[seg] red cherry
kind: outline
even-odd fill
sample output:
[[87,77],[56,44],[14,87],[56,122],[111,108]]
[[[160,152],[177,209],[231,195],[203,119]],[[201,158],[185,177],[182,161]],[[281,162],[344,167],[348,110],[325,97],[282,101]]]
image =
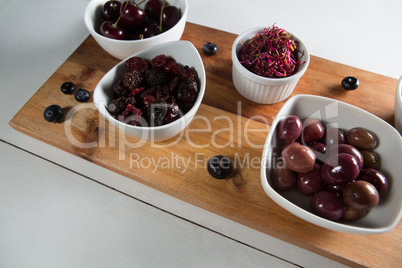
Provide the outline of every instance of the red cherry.
[[121,40],[125,40],[127,35],[126,30],[122,27],[118,25],[117,25],[112,21],[107,21],[103,22],[100,28],[100,33],[104,36],[109,38]]
[[133,29],[142,25],[146,17],[145,11],[138,7],[135,2],[131,1],[125,2],[121,5],[120,11],[121,13],[121,17],[120,21],[123,26],[129,29]]
[[[158,21],[160,20],[161,11],[163,4],[163,0],[148,0],[145,6],[145,12],[148,17]],[[165,3],[165,7],[169,6],[167,5],[169,4]]]
[[102,7],[102,15],[105,20],[109,20],[116,21],[118,18],[120,14],[121,2],[120,2],[116,0],[110,0],[112,1],[107,1]]
[[143,31],[145,39],[150,37],[155,36],[161,33],[159,29],[160,29],[158,24],[156,23],[151,23],[145,26]]
[[171,28],[179,21],[181,17],[181,13],[179,9],[177,7],[173,6],[165,6],[162,12],[162,25],[166,28],[162,30],[166,30]]

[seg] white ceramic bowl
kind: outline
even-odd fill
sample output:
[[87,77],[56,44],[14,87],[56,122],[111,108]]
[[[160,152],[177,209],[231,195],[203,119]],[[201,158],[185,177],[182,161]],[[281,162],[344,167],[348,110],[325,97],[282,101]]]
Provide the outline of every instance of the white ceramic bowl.
[[[268,196],[274,201],[288,211],[301,218],[316,225],[329,229],[342,232],[361,234],[374,234],[386,232],[395,227],[401,219],[402,211],[402,181],[399,176],[402,172],[402,140],[398,132],[388,123],[368,112],[349,104],[328,98],[310,95],[296,95],[289,99],[281,109],[272,124],[267,137],[262,156],[261,181],[263,187]],[[325,121],[324,127],[338,127],[346,130],[355,127],[363,127],[372,130],[379,138],[378,146],[373,150],[381,155],[382,163],[381,172],[386,176],[390,184],[388,193],[381,199],[380,203],[363,218],[356,221],[334,221],[328,220],[314,214],[309,205],[310,198],[302,195],[297,189],[278,192],[272,188],[271,173],[272,168],[280,157],[280,143],[277,139],[277,126],[280,120],[288,115],[296,115],[302,118],[313,118]]]
[[124,63],[126,59],[122,61],[115,66],[104,75],[95,88],[93,96],[94,102],[96,107],[103,116],[112,124],[127,134],[141,140],[155,142],[167,140],[179,134],[188,125],[195,115],[201,103],[205,92],[206,78],[205,69],[200,55],[195,47],[188,41],[174,41],[157,45],[141,51],[132,55],[140,57],[149,61],[158,55],[163,54],[174,58],[179,63],[194,68],[197,73],[199,81],[199,92],[194,105],[189,111],[178,119],[168,124],[154,127],[143,127],[130,125],[117,120],[109,114],[106,108],[113,97],[113,87],[122,76],[125,71]]
[[299,43],[299,50],[305,53],[299,59],[305,62],[294,75],[284,78],[266,78],[253,73],[245,68],[239,61],[237,56],[241,47],[242,47],[243,43],[251,39],[258,33],[263,31],[265,27],[257,27],[245,31],[238,36],[233,43],[232,52],[232,78],[235,87],[240,94],[251,101],[264,104],[273,104],[282,101],[290,96],[299,80],[306,71],[310,61],[310,56],[306,45],[296,36],[292,34],[291,37]]
[[[116,40],[102,36],[99,32],[99,28],[103,21],[101,17],[101,9],[106,0],[91,0],[88,5],[85,11],[84,18],[85,25],[92,36],[103,49],[113,56],[121,60],[131,55],[144,49],[161,43],[180,40],[184,30],[187,18],[188,10],[188,5],[187,0],[169,0],[169,3],[177,7],[181,10],[182,17],[176,25],[167,31],[156,36],[139,40]],[[139,6],[143,8],[145,6],[145,2]]]
[[394,123],[395,127],[399,132],[402,136],[402,76],[401,76],[398,82],[395,95],[395,115]]

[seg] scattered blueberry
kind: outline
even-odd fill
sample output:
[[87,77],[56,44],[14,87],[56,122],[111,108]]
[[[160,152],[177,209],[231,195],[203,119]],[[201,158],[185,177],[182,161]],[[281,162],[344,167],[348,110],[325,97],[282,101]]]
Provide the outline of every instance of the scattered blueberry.
[[74,83],[70,82],[66,82],[61,85],[61,91],[65,94],[72,94],[76,89],[76,87]]
[[350,76],[343,78],[341,85],[342,83],[342,87],[347,90],[352,90],[356,89],[359,85],[359,80],[357,78]]
[[212,55],[216,54],[218,49],[216,44],[208,42],[204,44],[203,49],[204,54],[208,55]]
[[219,155],[213,157],[208,161],[207,168],[208,171],[211,176],[217,179],[222,179],[228,176],[232,171],[232,164],[230,160],[226,157]]
[[47,107],[44,112],[44,119],[49,122],[53,122],[56,123],[61,121],[64,115],[64,113],[62,109],[59,105],[51,105]]
[[90,98],[90,93],[85,89],[80,89],[76,91],[75,95],[75,99],[80,102],[85,102],[89,100]]

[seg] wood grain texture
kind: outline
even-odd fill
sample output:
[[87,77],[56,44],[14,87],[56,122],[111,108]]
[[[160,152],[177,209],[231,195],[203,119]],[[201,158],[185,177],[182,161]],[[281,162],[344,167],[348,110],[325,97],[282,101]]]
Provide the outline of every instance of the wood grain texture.
[[[280,207],[265,194],[260,183],[260,170],[263,147],[270,125],[284,102],[271,105],[255,104],[243,98],[234,88],[231,76],[231,48],[236,35],[194,24],[188,22],[182,39],[191,41],[198,49],[203,59],[207,75],[206,94],[193,122],[179,136],[160,143],[146,143],[127,136],[111,125],[99,114],[92,103],[78,104],[72,95],[64,95],[59,88],[64,81],[73,81],[79,86],[92,92],[100,78],[119,61],[110,56],[99,47],[92,37],[88,37],[83,43],[56,71],[9,122],[12,127],[30,136],[175,197],[252,228],[350,266],[397,267],[401,265],[402,239],[400,222],[392,231],[377,235],[353,235],[328,230],[303,221]],[[398,80],[312,56],[310,65],[306,73],[300,80],[292,95],[304,93],[330,97],[355,105],[368,111],[392,124],[394,91]],[[231,158],[235,166],[235,173],[229,179],[215,180],[207,174],[205,166],[208,159],[219,153]],[[58,104],[65,110],[66,121],[59,124],[48,123],[43,120],[43,110],[50,104]],[[342,78],[351,75],[358,77],[361,85],[354,91],[344,91],[340,85]],[[202,52],[202,45],[208,41],[217,43],[218,53],[213,56],[205,56]]]

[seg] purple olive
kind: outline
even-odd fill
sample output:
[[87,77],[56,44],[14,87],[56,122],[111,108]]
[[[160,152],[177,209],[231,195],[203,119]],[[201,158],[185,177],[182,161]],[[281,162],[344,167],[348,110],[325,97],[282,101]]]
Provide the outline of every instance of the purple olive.
[[292,189],[296,184],[297,173],[285,167],[284,163],[280,161],[274,168],[272,173],[272,177],[271,181],[274,189],[278,191],[287,191]]
[[342,153],[346,153],[351,155],[355,157],[358,163],[360,169],[363,169],[364,159],[360,151],[353,146],[348,144],[337,144],[332,146],[331,145],[330,151],[331,149],[331,155],[336,154]]
[[333,192],[339,195],[339,196],[343,196],[342,195],[345,185],[332,185],[326,184],[326,190],[332,192]]
[[314,142],[308,145],[308,147],[312,149],[316,156],[316,159],[321,162],[325,162],[325,161],[328,157],[329,154],[328,153],[327,147],[324,143],[318,142]]
[[313,169],[316,158],[315,154],[311,149],[306,146],[302,145],[297,142],[293,142],[292,144],[286,146],[282,151],[281,155],[284,163],[286,167],[293,171],[303,173],[309,172]]
[[325,186],[324,182],[321,179],[321,171],[320,173],[321,166],[317,163],[315,163],[314,168],[310,171],[306,173],[298,173],[297,176],[297,189],[305,195],[310,196],[319,191],[323,190]]
[[293,115],[289,115],[284,119],[279,122],[277,132],[279,140],[286,144],[289,144],[293,142],[297,139],[298,139],[302,131],[302,123],[300,119],[297,116]]
[[359,174],[359,175],[356,180],[363,180],[368,182],[375,186],[378,192],[380,197],[384,196],[388,190],[388,183],[386,178],[382,173],[377,170],[369,168],[364,168]]
[[302,139],[302,143],[307,145],[313,142],[316,142],[322,139],[325,133],[325,130],[323,126],[320,121],[312,118],[308,118],[304,120],[303,121]]
[[326,191],[322,191],[315,193],[312,197],[310,201],[310,205],[314,213],[324,218],[331,220],[336,220],[341,218],[344,214],[345,210],[345,206],[341,198],[336,194],[332,192]]
[[342,129],[336,128],[331,128],[326,131],[324,139],[326,145],[329,146],[336,144],[342,144],[346,142],[346,133]]
[[339,154],[335,154],[331,156],[326,160],[322,166],[321,171],[321,176],[323,181],[330,185],[344,185],[347,183],[351,182],[356,179],[359,174],[360,170],[358,163],[355,157],[349,154],[345,153],[341,153]]

